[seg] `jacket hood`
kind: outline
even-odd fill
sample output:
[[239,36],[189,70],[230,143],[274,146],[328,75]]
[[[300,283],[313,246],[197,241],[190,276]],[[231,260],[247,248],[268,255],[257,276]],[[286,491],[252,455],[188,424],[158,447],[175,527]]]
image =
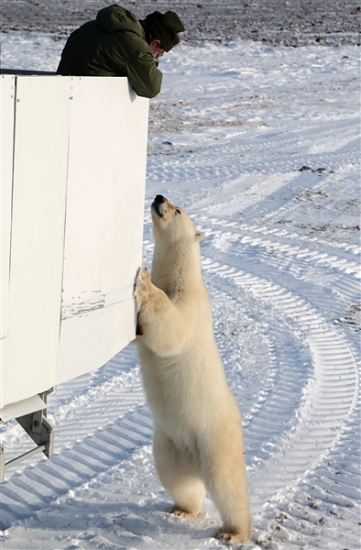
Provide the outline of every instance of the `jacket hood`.
[[114,4],[99,11],[96,18],[96,24],[103,31],[111,33],[121,31],[130,31],[144,38],[144,33],[143,28],[134,14],[118,5]]

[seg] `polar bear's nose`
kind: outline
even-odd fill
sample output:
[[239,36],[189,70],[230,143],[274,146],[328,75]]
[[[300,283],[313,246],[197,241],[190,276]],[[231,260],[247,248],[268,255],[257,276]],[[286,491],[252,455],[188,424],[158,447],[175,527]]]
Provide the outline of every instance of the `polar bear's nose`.
[[161,195],[156,195],[156,196],[151,206],[151,210],[155,212],[160,218],[164,217],[164,215],[167,205],[167,199]]
[[162,203],[166,202],[166,200],[164,196],[160,195],[156,195],[155,200],[154,198],[154,203],[158,204],[162,204]]

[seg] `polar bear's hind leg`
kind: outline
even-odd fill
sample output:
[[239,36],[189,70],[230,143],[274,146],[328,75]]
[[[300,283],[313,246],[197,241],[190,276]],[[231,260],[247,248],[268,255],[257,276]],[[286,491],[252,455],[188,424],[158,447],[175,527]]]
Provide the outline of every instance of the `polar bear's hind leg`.
[[163,486],[173,499],[175,504],[170,511],[174,514],[182,517],[193,518],[197,517],[201,513],[205,496],[205,490],[204,485],[199,475],[199,471],[192,455],[187,449],[178,449],[172,440],[163,433],[160,429],[156,429],[154,434],[153,449],[156,469],[160,480]]
[[216,537],[235,543],[248,541],[251,535],[251,524],[247,485],[246,472],[243,453],[242,429],[240,420],[232,419],[231,413],[228,418],[228,425],[223,424],[215,431],[206,448],[200,448],[200,454],[203,474],[206,486],[223,520],[223,528]]

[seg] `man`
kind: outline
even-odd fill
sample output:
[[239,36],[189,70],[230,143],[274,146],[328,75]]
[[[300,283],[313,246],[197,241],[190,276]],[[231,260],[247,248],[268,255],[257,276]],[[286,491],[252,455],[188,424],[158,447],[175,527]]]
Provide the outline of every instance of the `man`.
[[68,39],[61,56],[61,60],[57,71],[58,75],[91,76],[127,76],[132,87],[139,96],[150,98],[154,97],[161,91],[162,73],[157,67],[159,57],[173,48],[180,41],[177,33],[185,31],[184,27],[177,14],[172,11],[167,11],[164,15],[157,11],[149,15],[143,20],[139,20],[129,11],[115,4],[99,11],[95,20],[86,23],[72,33]]

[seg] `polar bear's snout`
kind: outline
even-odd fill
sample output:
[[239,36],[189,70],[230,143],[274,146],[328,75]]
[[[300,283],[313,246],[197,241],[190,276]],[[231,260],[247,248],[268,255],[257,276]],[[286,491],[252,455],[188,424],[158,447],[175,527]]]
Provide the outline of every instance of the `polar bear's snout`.
[[176,210],[179,211],[168,199],[163,196],[159,194],[155,198],[151,206],[151,211],[156,214],[161,218],[166,217],[167,213],[171,214],[175,212]]
[[158,205],[159,204],[161,204],[167,201],[167,199],[163,196],[159,194],[155,196],[154,203]]
[[160,195],[156,195],[156,196],[151,206],[152,210],[159,216],[162,217],[164,216],[166,203],[168,202],[166,198],[164,196]]

